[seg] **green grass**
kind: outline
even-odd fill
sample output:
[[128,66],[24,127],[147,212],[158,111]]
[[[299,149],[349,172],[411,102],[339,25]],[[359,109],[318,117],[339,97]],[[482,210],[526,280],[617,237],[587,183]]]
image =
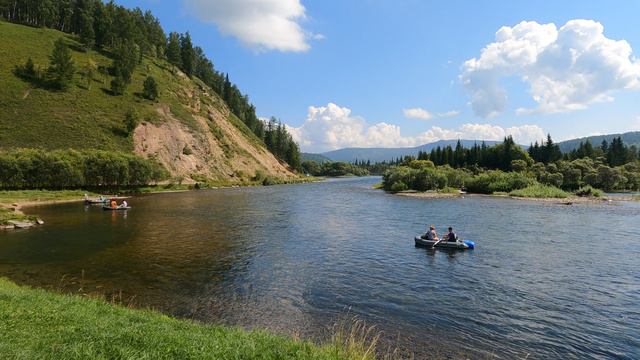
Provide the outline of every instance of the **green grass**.
[[98,194],[82,190],[17,190],[15,191],[0,191],[0,204],[8,204],[26,202],[60,201],[69,200],[82,200],[85,193],[92,197],[97,197]]
[[322,346],[303,341],[298,341],[274,335],[261,331],[246,331],[239,329],[175,319],[150,310],[135,310],[108,303],[99,299],[51,293],[43,290],[21,287],[5,279],[0,279],[0,352],[3,358],[18,359],[266,359],[373,359],[372,350],[346,332],[342,332],[334,337],[335,343]]
[[18,212],[15,212],[8,208],[0,207],[0,225],[5,225],[9,224],[9,221],[18,221],[35,220],[36,218],[35,216],[25,215]]
[[459,189],[451,187],[446,187],[437,191],[439,192],[437,193],[454,194],[458,194],[460,193]]
[[535,184],[525,188],[517,190],[512,191],[508,194],[511,196],[530,198],[566,198],[570,195],[568,193],[558,188],[541,184]]

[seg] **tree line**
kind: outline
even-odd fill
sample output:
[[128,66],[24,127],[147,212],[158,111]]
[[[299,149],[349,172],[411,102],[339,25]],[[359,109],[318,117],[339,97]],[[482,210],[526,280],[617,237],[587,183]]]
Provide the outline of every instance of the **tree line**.
[[[259,139],[263,140],[270,151],[293,168],[300,169],[298,146],[283,146],[288,141],[270,141],[273,136],[273,130],[257,117],[255,108],[250,101],[229,79],[228,75],[216,70],[211,60],[206,57],[202,48],[193,45],[190,34],[171,33],[167,36],[157,18],[149,11],[144,12],[138,8],[130,10],[111,1],[105,3],[101,0],[0,0],[0,17],[12,22],[39,27],[46,27],[77,35],[85,50],[109,50],[114,60],[110,72],[114,78],[111,82],[111,92],[115,95],[122,95],[126,90],[136,67],[142,60],[143,56],[164,59],[190,77],[198,77],[225,101],[233,114],[239,118]],[[56,45],[51,63],[48,81],[60,90],[66,90],[72,79],[75,69],[70,55],[65,54],[64,43],[61,39]],[[143,94],[153,101],[158,95],[157,84],[154,78],[146,78]],[[32,63],[28,59],[21,70],[26,70],[22,75],[38,80]],[[279,132],[288,133],[284,127]],[[63,55],[56,58],[55,53]]]
[[94,150],[77,151],[73,150],[63,150],[49,151],[30,149],[20,149],[0,153],[0,189],[63,189],[86,188],[117,188],[133,186],[141,186],[160,181],[168,178],[168,173],[157,161],[126,153],[111,152]]
[[455,151],[450,147],[439,151],[435,149],[430,154],[422,153],[417,158],[408,156],[385,172],[383,179],[384,189],[390,191],[401,191],[411,189],[424,191],[431,190],[439,190],[449,187],[464,188],[471,192],[483,193],[510,192],[539,184],[579,193],[591,193],[589,188],[602,189],[606,191],[623,190],[640,190],[640,163],[634,146],[627,147],[620,138],[613,139],[611,145],[603,143],[599,149],[592,149],[588,141],[569,153],[562,154],[549,135],[547,141],[541,146],[531,147],[528,152],[513,143],[512,138],[505,138],[503,142],[494,146],[476,145],[469,149],[462,148],[459,141]]

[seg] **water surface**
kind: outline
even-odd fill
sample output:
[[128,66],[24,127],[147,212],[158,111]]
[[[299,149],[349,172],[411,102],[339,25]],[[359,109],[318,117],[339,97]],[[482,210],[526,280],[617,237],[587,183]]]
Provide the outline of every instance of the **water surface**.
[[[100,208],[71,204],[41,207],[32,210],[45,219],[47,225],[30,230],[0,232],[0,274],[21,283],[71,292],[100,293],[116,300],[154,308],[178,316],[323,339],[329,327],[341,317],[355,315],[382,330],[386,345],[392,344],[420,358],[429,355],[458,357],[462,353],[475,357],[524,358],[639,359],[640,355],[640,203],[619,202],[573,206],[477,196],[429,200],[393,196],[370,188],[379,178],[333,180],[323,183],[255,188],[241,188],[157,195],[131,199],[132,210],[125,213],[104,212]],[[463,252],[433,251],[414,247],[413,236],[430,224],[436,224],[439,233],[452,224],[462,237],[477,241],[476,250]]]

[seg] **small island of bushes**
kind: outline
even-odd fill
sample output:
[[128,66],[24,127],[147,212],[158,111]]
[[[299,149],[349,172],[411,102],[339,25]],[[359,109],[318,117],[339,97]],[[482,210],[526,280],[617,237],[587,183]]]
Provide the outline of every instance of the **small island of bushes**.
[[454,188],[477,194],[506,194],[516,197],[539,198],[566,198],[570,196],[593,197],[602,197],[605,191],[637,191],[640,187],[640,163],[637,150],[634,146],[626,147],[618,137],[610,145],[604,141],[601,147],[595,148],[588,142],[570,153],[562,154],[549,135],[546,142],[541,145],[536,144],[529,147],[528,151],[515,144],[511,137],[505,138],[503,142],[494,146],[476,145],[471,148],[463,148],[459,142],[454,151],[450,146],[444,149],[437,148],[430,153],[420,153],[417,158],[408,156],[396,166],[391,167],[384,173],[382,187],[386,191],[394,193],[410,190],[423,192],[430,191],[440,192],[446,189]]

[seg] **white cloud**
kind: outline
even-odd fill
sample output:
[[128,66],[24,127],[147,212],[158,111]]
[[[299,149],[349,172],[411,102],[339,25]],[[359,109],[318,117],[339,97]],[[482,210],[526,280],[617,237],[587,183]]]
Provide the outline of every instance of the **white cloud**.
[[272,50],[300,52],[308,50],[311,46],[306,42],[309,38],[317,40],[325,38],[320,34],[314,34],[304,30],[300,25],[300,21],[306,19],[305,9],[299,0],[185,0],[187,6],[195,16],[204,21],[215,23],[221,32],[231,35],[239,39],[248,46],[260,50]]
[[453,110],[442,113],[438,113],[437,116],[438,117],[443,118],[454,117],[459,115],[460,113],[460,111],[456,110]]
[[408,109],[403,109],[404,118],[413,119],[430,120],[436,118],[441,118],[454,117],[460,114],[458,110],[453,110],[441,113],[434,114],[422,108],[412,108]]
[[465,62],[460,79],[471,96],[471,105],[476,114],[483,117],[492,117],[505,110],[507,103],[507,92],[500,84],[500,78],[518,75],[528,86],[533,100],[539,105],[534,109],[519,108],[517,114],[566,112],[586,108],[590,103],[613,100],[611,93],[616,90],[640,90],[640,62],[632,57],[632,48],[626,40],[611,40],[604,35],[604,28],[600,23],[590,20],[571,20],[557,30],[556,24],[539,24],[535,22],[522,22],[513,27],[503,27],[496,33],[495,42],[489,44],[483,49],[479,58],[473,58]]
[[303,151],[322,152],[347,147],[410,147],[445,139],[502,140],[505,136],[512,135],[517,143],[527,144],[545,137],[544,131],[536,125],[525,125],[517,127],[503,128],[499,126],[488,124],[465,124],[457,129],[446,129],[435,126],[426,131],[415,136],[403,136],[399,126],[382,122],[369,126],[363,118],[351,115],[351,109],[330,103],[326,106],[309,107],[307,117],[302,125],[298,127],[287,127],[293,137],[300,145]]
[[406,119],[407,118],[412,119],[416,119],[429,120],[433,118],[433,115],[429,112],[421,108],[412,108],[408,109],[403,109],[403,113]]

